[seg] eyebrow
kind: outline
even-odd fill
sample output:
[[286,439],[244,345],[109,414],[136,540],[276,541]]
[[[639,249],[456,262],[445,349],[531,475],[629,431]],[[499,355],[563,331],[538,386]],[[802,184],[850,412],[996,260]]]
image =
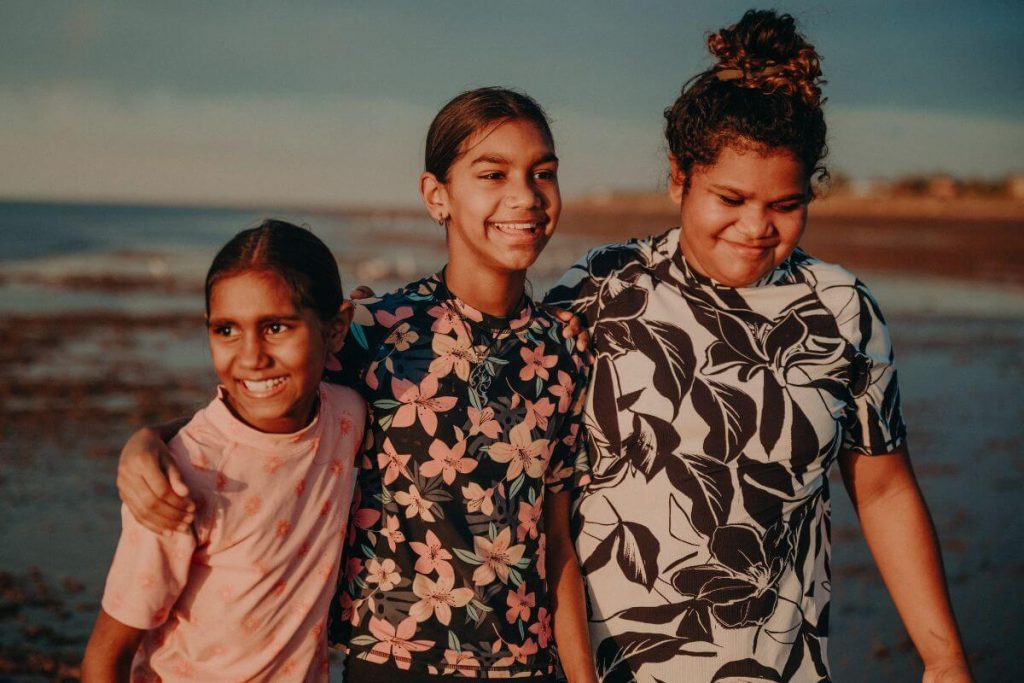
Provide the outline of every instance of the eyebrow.
[[[257,324],[261,325],[273,322],[293,322],[302,320],[300,315],[273,315],[271,316],[262,316],[257,320]],[[238,323],[230,318],[225,317],[223,318],[209,319],[207,323],[207,327],[215,327]]]
[[[486,154],[476,158],[471,162],[471,166],[488,163],[493,164],[508,165],[512,162],[502,155]],[[558,157],[552,152],[550,152],[536,161],[534,165],[554,162],[558,162]]]
[[[801,192],[784,196],[770,201],[771,204],[799,199],[803,200],[808,198],[808,192]],[[710,187],[715,190],[729,192],[744,197],[750,196],[748,194],[730,186],[717,184],[711,184]]]

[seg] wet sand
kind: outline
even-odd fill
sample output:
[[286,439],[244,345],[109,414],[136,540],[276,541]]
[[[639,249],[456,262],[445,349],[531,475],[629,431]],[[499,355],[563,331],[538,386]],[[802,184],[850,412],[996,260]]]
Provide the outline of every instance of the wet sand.
[[[0,549],[0,681],[76,680],[78,661],[94,616],[119,526],[114,474],[119,447],[133,427],[191,413],[207,401],[215,381],[208,365],[195,275],[173,269],[160,277],[83,274],[57,267],[58,277],[33,275],[34,269],[0,269],[0,279],[37,287],[41,310],[46,298],[72,293],[135,301],[147,296],[181,305],[169,311],[98,308],[48,313],[10,311],[0,316]],[[953,599],[980,682],[1024,679],[1019,659],[1004,645],[1024,639],[1019,582],[1024,579],[1024,521],[1020,513],[1024,479],[1024,314],[971,305],[971,293],[960,309],[919,310],[920,306],[882,302],[892,324],[915,465],[942,540]],[[1021,293],[1024,221],[1010,215],[971,221],[956,217],[846,215],[836,211],[813,216],[807,237],[808,251],[875,274],[918,274],[925,289],[947,277],[937,291],[944,302],[954,291],[979,283],[1004,284],[1007,298]],[[830,651],[836,681],[919,681],[919,663],[875,570],[840,482],[833,482],[833,603]],[[671,210],[631,213],[569,205],[558,237],[535,275],[539,292],[588,246],[665,229],[675,222]],[[436,267],[442,239],[424,223],[424,241],[412,265],[402,265],[404,241],[369,227],[365,233],[378,264],[340,254],[349,281],[393,282],[412,267],[426,273]]]

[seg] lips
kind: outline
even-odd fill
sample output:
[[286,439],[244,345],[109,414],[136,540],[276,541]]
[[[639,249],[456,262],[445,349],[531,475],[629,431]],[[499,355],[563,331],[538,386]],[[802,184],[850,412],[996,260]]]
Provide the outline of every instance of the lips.
[[489,226],[502,233],[514,236],[525,236],[536,237],[543,234],[548,221],[544,220],[523,221],[488,221]]

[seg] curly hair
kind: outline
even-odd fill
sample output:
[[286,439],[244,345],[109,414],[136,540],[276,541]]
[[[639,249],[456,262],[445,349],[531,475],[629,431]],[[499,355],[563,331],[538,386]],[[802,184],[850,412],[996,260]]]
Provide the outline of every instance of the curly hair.
[[691,170],[696,167],[713,165],[724,148],[767,150],[785,149],[803,164],[809,179],[826,180],[829,175],[822,161],[827,154],[826,127],[822,107],[820,57],[813,46],[797,31],[793,17],[770,10],[748,10],[737,24],[722,29],[706,38],[708,49],[718,61],[714,66],[689,80],[674,103],[664,111],[666,122],[665,134],[670,152],[685,179],[684,188],[688,189]]

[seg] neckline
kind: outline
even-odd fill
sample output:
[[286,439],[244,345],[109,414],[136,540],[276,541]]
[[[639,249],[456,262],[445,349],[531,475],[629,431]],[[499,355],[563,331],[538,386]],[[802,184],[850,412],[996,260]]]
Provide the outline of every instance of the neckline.
[[225,432],[229,439],[261,451],[271,451],[271,455],[290,455],[305,452],[311,442],[317,441],[320,437],[323,422],[322,417],[325,406],[324,386],[318,388],[319,393],[318,408],[312,420],[300,430],[288,433],[271,433],[258,430],[245,423],[232,413],[225,400],[227,394],[223,386],[218,386],[216,398],[208,408],[210,420]]
[[452,305],[458,315],[470,324],[487,328],[493,333],[497,332],[514,331],[527,325],[532,320],[534,313],[534,304],[525,291],[516,307],[516,312],[508,316],[495,316],[479,310],[462,300],[448,288],[445,278],[446,266],[429,278],[434,282],[434,297],[440,303],[447,303]]

